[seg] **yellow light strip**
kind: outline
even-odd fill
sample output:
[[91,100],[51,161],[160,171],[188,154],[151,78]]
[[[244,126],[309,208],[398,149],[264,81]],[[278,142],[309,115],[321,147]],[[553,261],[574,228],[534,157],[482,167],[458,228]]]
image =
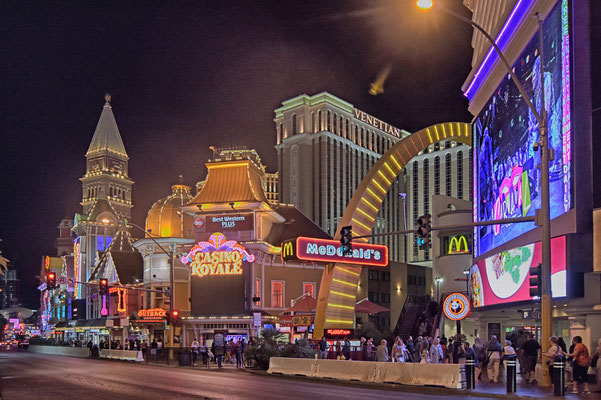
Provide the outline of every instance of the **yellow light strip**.
[[397,173],[396,174],[388,164],[388,162],[385,162],[384,165],[392,175],[394,177],[396,177]]
[[371,231],[371,228],[368,226],[362,223],[355,218],[352,218],[352,221],[357,224],[361,226],[368,231]]
[[353,275],[358,276],[361,274],[347,269],[346,268],[338,267],[338,269],[345,272]]
[[440,137],[437,129],[437,127],[435,124],[434,129],[437,140],[438,141],[440,141]]
[[356,295],[347,294],[340,292],[331,290],[330,293],[335,295],[344,297],[356,299]]
[[466,137],[469,137],[469,125],[467,124],[465,124],[466,132]]
[[391,160],[395,163],[399,170],[399,171],[402,170],[402,166],[399,164],[394,155],[393,153],[390,157]]
[[376,178],[372,179],[371,183],[375,184],[382,192],[384,194],[386,194],[386,190],[374,179]]
[[329,308],[330,307],[346,309],[353,310],[356,308],[353,306],[349,306],[340,304],[328,303]]
[[444,138],[448,137],[447,136],[445,126],[445,124],[441,124]]
[[245,162],[237,162],[239,163],[235,163],[215,164],[214,165],[208,164],[207,167],[208,169],[221,168],[227,168],[237,166],[246,166],[249,164]]
[[433,139],[431,134],[429,128],[426,128],[426,132],[428,136],[430,143],[433,143]]
[[387,178],[381,170],[379,170],[377,171],[379,175],[383,178],[388,185],[391,185],[392,182]]
[[364,202],[374,210],[377,212],[379,212],[379,209],[373,205],[364,197],[363,197],[360,199]]
[[359,208],[355,209],[358,211],[373,222],[376,219],[370,215],[366,212]]
[[461,129],[459,123],[456,123],[457,131],[457,135],[460,136],[461,136]]
[[354,324],[354,321],[352,320],[346,320],[330,319],[326,319],[326,322],[333,323],[350,324]]
[[382,200],[373,190],[372,191],[369,187],[365,189],[375,198],[380,202],[382,202]]
[[338,283],[351,287],[356,287],[357,285],[353,283],[348,282],[338,279],[334,278],[332,281]]

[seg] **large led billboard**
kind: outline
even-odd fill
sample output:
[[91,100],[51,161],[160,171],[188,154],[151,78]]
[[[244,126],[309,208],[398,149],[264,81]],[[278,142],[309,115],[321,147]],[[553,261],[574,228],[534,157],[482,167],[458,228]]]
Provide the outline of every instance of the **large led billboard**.
[[[473,123],[474,161],[474,186],[473,221],[482,221],[535,215],[535,210],[541,207],[540,172],[539,166],[541,155],[534,144],[541,140],[537,119],[526,105],[508,74]],[[543,23],[544,41],[543,62],[541,63],[538,33],[534,36],[513,66],[513,70],[536,108],[541,112],[543,95],[548,124],[549,144],[554,154],[549,166],[550,174],[550,189],[551,219],[568,211],[572,206],[571,153],[569,34],[567,0],[560,0]],[[534,228],[534,223],[512,224],[484,226],[474,228],[474,257],[479,256]],[[540,75],[541,67],[545,73],[541,83]]]
[[[531,244],[504,251],[480,261],[469,270],[469,292],[471,304],[474,308],[519,301],[533,300],[530,294],[530,268],[538,265],[542,262],[541,247],[541,241]],[[562,236],[551,240],[551,282],[553,298],[566,296],[566,237]]]

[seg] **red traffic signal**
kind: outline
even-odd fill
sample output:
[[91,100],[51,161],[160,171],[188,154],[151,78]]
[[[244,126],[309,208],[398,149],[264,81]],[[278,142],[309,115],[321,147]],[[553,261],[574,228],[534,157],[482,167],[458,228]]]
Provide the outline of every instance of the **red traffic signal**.
[[177,310],[171,310],[173,311],[167,313],[167,320],[169,324],[175,326],[180,324],[181,323],[180,312]]
[[46,280],[47,288],[50,289],[55,289],[56,287],[56,273],[54,272],[47,272],[46,275]]
[[103,278],[99,280],[99,285],[98,287],[100,296],[101,295],[107,295],[109,291],[108,284],[108,280],[105,278]]

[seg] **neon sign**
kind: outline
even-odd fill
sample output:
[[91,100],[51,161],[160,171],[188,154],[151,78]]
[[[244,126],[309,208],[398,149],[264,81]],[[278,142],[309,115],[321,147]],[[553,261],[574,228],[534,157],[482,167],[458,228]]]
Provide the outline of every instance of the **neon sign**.
[[326,329],[326,335],[331,336],[347,336],[351,334],[353,332],[349,329]]
[[283,261],[298,260],[314,261],[333,262],[339,262],[349,264],[357,264],[375,266],[388,266],[388,250],[387,246],[362,243],[353,243],[352,253],[343,256],[340,241],[303,237],[298,238],[289,240],[282,243],[282,257]]
[[462,235],[463,236],[455,236],[451,237],[449,245],[448,254],[464,254],[469,253],[469,248],[468,246],[466,237]]
[[240,275],[243,273],[242,266],[242,261],[252,262],[255,260],[255,256],[251,254],[241,245],[235,241],[227,241],[225,236],[221,233],[213,233],[207,242],[200,242],[192,248],[188,254],[181,257],[180,261],[184,264],[190,264],[191,275],[201,277],[209,275]]
[[138,317],[140,322],[164,322],[166,318],[166,310],[159,308],[152,309],[138,310]]
[[467,296],[461,293],[454,293],[446,297],[443,304],[443,309],[445,314],[449,319],[454,320],[460,320],[465,319],[468,315],[470,311],[470,307],[469,300]]
[[74,296],[77,300],[78,299],[80,298],[79,293],[80,295],[80,285],[76,282],[79,280],[80,276],[80,245],[79,238],[75,240],[74,245],[74,276],[76,283],[75,281],[74,290]]

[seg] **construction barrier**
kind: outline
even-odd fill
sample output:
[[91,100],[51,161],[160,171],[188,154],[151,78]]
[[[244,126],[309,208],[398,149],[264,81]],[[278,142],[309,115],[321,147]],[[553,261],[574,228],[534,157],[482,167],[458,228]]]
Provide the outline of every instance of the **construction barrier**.
[[431,364],[376,362],[329,360],[324,360],[272,357],[270,361],[270,367],[267,373],[290,375],[296,375],[344,380],[354,380],[363,382],[386,383],[393,383],[420,386],[441,386],[451,388],[465,388],[465,370],[463,364]]
[[380,363],[367,361],[349,361],[331,360],[319,359],[317,363],[316,377],[339,379],[340,380],[353,380],[365,382],[374,382],[377,374],[377,368]]
[[317,360],[308,358],[294,358],[272,357],[271,356],[269,368],[267,372],[271,374],[297,375],[302,376],[307,376],[311,377],[314,376],[317,368]]
[[36,353],[46,354],[67,356],[76,357],[89,357],[89,349],[86,347],[57,346],[38,345],[29,345],[28,351]]
[[138,352],[130,350],[114,350],[102,349],[100,352],[100,357],[103,358],[123,360],[134,361],[138,361]]

